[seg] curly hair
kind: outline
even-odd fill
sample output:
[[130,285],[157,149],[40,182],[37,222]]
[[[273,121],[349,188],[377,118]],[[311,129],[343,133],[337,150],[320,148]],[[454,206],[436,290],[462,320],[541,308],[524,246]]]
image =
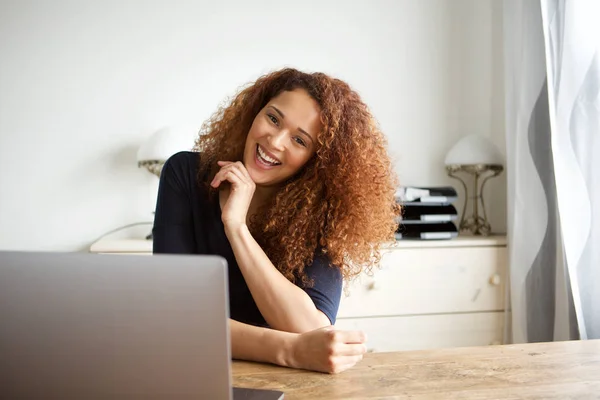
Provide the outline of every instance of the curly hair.
[[193,150],[201,152],[202,162],[197,178],[208,187],[218,169],[217,160],[242,161],[246,137],[255,117],[271,99],[284,91],[304,89],[320,106],[323,131],[318,134],[316,152],[297,174],[284,182],[280,190],[250,219],[249,228],[256,240],[279,271],[290,281],[308,282],[304,269],[313,262],[315,256],[325,254],[331,263],[340,269],[345,280],[351,279],[367,268],[370,272],[380,261],[382,243],[393,241],[400,209],[393,197],[398,183],[387,152],[387,142],[361,97],[344,82],[322,73],[305,73],[289,67],[263,76],[239,92],[226,106],[222,106],[201,128]]

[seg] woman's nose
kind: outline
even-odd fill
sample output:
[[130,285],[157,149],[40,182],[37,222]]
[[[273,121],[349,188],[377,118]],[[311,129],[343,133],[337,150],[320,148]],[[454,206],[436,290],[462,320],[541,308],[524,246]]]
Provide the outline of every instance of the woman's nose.
[[285,139],[288,135],[288,133],[286,129],[282,129],[273,132],[269,135],[268,140],[269,145],[274,149],[279,150],[283,150],[284,148]]

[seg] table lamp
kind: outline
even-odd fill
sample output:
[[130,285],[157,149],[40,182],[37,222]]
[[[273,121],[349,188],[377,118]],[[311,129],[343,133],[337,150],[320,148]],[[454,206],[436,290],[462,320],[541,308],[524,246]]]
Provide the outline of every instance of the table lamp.
[[[140,147],[137,153],[137,157],[138,167],[144,167],[150,172],[159,177],[166,160],[172,155],[180,151],[191,149],[193,147],[195,131],[179,126],[168,126],[160,129],[153,133]],[[151,233],[145,239],[152,239]]]
[[[137,153],[137,157],[138,167],[143,167],[157,176],[159,176],[165,161],[173,154],[180,150],[186,149],[181,147],[181,141],[178,134],[170,127],[164,127],[153,133],[140,147]],[[191,147],[188,142],[188,148]]]
[[[486,236],[491,233],[491,227],[487,219],[483,196],[483,189],[486,182],[491,178],[499,175],[503,170],[503,162],[501,154],[491,141],[482,135],[469,135],[458,141],[447,154],[445,161],[446,169],[449,176],[460,181],[465,191],[465,200],[459,225],[459,231],[467,231],[473,234]],[[471,209],[471,214],[467,216],[467,209]],[[460,175],[467,176],[463,180]]]

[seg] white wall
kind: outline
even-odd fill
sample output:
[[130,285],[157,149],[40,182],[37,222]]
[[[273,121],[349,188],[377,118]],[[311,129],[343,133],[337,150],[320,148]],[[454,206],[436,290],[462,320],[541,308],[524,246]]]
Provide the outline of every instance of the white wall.
[[[190,127],[190,148],[197,128],[227,96],[262,73],[284,66],[330,73],[348,81],[362,95],[386,132],[403,184],[432,185],[451,183],[443,169],[443,157],[452,144],[462,136],[473,132],[491,137],[504,152],[501,44],[499,37],[501,11],[493,0],[389,0],[350,2],[317,0],[289,3],[270,1],[81,1],[71,0],[40,1],[1,0],[0,5],[0,249],[84,250],[97,235],[130,222],[151,220],[157,178],[136,166],[135,151],[147,136],[165,125],[182,124]],[[505,184],[500,179],[495,183],[492,221],[496,230],[505,230]]]

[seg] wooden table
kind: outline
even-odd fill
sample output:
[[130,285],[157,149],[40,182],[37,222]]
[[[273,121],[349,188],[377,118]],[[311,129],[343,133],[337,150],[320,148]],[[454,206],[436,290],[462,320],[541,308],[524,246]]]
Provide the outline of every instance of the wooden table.
[[577,399],[600,398],[600,340],[562,342],[461,348],[405,352],[367,354],[364,359],[353,368],[338,375],[330,375],[247,362],[235,361],[233,365],[233,384],[240,387],[277,389],[285,392],[285,400],[302,399],[353,399],[394,398],[429,399],[514,399],[518,398],[561,399],[570,398]]

